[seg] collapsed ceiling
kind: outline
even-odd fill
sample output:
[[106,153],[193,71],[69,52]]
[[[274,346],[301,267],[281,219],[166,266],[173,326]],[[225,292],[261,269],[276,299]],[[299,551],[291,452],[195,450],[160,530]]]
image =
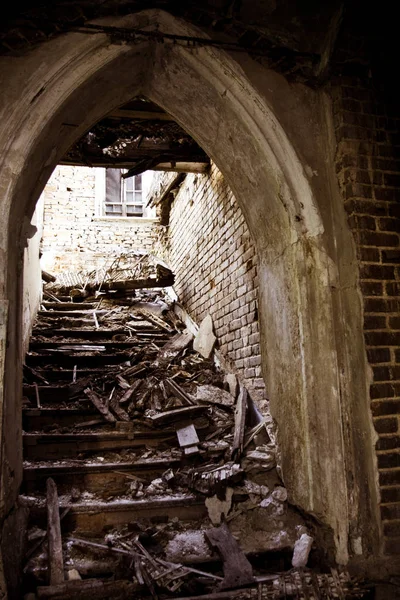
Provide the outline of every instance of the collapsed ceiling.
[[148,169],[153,169],[202,172],[209,166],[209,158],[190,135],[167,113],[155,104],[144,98],[138,98],[114,111],[96,124],[82,137],[77,141],[63,158],[60,164],[68,164],[98,167],[128,168],[127,176],[137,175]]

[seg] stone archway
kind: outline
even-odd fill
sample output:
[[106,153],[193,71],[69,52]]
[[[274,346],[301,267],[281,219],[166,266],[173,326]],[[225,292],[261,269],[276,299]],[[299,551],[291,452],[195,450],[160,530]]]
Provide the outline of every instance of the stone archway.
[[[373,437],[368,404],[366,363],[361,327],[362,317],[357,288],[357,268],[350,234],[330,167],[329,123],[326,98],[299,86],[289,86],[283,78],[242,56],[231,56],[220,51],[143,43],[133,46],[111,44],[107,36],[70,33],[42,45],[23,58],[3,60],[3,77],[7,82],[1,106],[3,117],[0,129],[2,211],[4,222],[0,253],[4,269],[0,281],[0,297],[8,312],[4,397],[2,459],[2,515],[6,514],[14,503],[21,477],[21,451],[19,438],[21,347],[21,277],[22,249],[30,217],[39,196],[54,167],[70,145],[104,114],[142,93],[171,113],[211,156],[228,181],[240,205],[257,247],[260,267],[260,320],[262,335],[263,368],[271,399],[272,413],[278,423],[283,475],[290,501],[317,518],[333,532],[338,562],[347,562],[349,552],[364,554],[378,550],[375,468],[373,458]],[[157,25],[161,30],[191,35],[193,28],[161,11],[147,11],[121,19],[106,19],[107,25],[144,27]]]

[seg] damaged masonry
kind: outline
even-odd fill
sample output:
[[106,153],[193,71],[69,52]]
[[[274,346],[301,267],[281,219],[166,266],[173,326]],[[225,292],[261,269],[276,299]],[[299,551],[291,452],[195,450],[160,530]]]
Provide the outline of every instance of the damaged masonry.
[[329,569],[317,540],[316,524],[292,507],[279,473],[273,423],[269,415],[262,415],[236,374],[225,367],[209,315],[198,327],[178,302],[171,300],[165,288],[174,282],[174,275],[164,263],[147,254],[122,256],[110,268],[87,273],[61,273],[56,279],[45,272],[44,299],[34,327],[24,372],[24,481],[19,503],[29,514],[28,544],[24,568],[24,588],[27,598],[140,598],[144,599],[195,598],[288,598],[309,599],[365,597],[366,591],[343,570]]

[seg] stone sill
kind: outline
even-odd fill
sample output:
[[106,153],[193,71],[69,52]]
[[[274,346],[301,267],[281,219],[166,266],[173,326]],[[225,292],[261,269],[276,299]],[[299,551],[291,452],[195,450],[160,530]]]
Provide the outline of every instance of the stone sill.
[[105,217],[104,215],[100,217],[93,217],[91,222],[104,222],[108,223],[117,222],[129,223],[137,225],[142,224],[155,224],[159,222],[159,218],[154,218],[132,217],[125,217],[109,216]]

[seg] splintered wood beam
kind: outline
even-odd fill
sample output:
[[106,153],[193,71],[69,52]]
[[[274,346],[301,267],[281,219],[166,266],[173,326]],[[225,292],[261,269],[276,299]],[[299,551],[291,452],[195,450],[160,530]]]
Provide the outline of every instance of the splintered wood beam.
[[165,112],[146,111],[134,110],[115,109],[105,118],[125,118],[129,120],[133,120],[137,119],[142,120],[155,120],[172,121],[176,121],[172,116]]
[[62,546],[61,530],[59,508],[59,502],[56,484],[52,478],[48,478],[46,483],[47,497],[47,524],[49,567],[49,582],[51,586],[61,584],[64,580],[64,568]]
[[232,445],[231,456],[232,460],[238,461],[243,453],[245,425],[247,410],[248,401],[247,400],[247,391],[241,384],[239,395],[236,403],[235,414],[235,424],[234,437]]

